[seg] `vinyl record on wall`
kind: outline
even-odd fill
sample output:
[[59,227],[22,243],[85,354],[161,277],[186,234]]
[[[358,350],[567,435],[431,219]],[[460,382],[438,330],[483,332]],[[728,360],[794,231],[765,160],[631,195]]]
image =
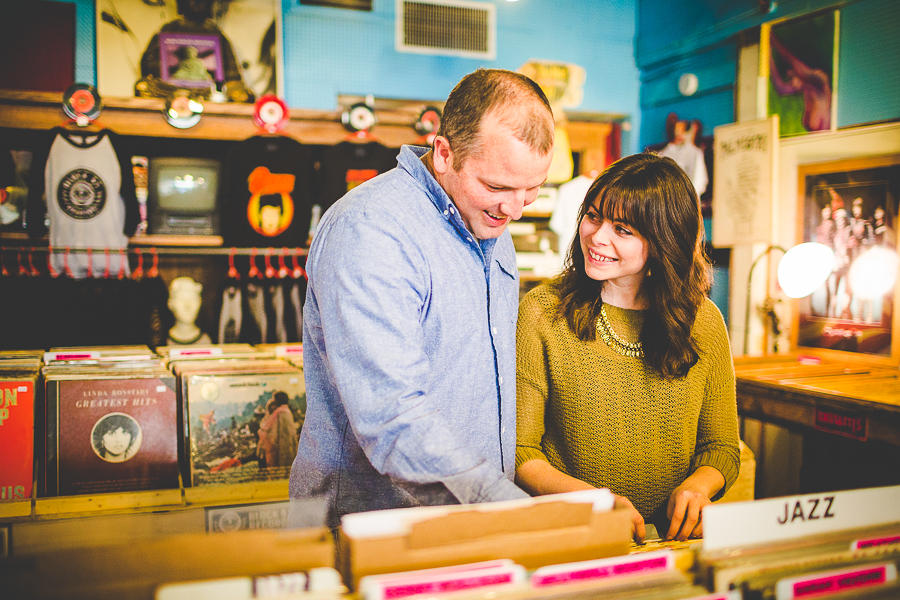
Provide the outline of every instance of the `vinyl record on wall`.
[[68,87],[63,94],[63,109],[67,116],[76,120],[80,117],[93,121],[98,117],[102,107],[101,99],[97,90],[89,84],[75,83]]

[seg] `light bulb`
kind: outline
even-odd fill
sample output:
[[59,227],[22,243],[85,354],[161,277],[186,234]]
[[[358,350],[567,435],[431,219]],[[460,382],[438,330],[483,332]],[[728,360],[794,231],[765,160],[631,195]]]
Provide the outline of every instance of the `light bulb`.
[[777,274],[778,282],[785,295],[791,298],[802,298],[811,294],[823,284],[832,272],[834,263],[834,253],[832,249],[825,245],[813,242],[807,242],[795,246],[786,252],[778,266]]
[[850,286],[854,295],[862,299],[878,299],[894,288],[897,276],[898,262],[898,255],[894,251],[878,245],[866,251],[857,257],[850,266],[848,277]]

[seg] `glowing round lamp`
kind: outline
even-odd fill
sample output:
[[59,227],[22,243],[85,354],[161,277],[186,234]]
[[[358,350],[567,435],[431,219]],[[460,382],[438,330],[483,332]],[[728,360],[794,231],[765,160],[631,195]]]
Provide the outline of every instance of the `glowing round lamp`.
[[896,281],[899,258],[895,251],[882,247],[874,247],[859,255],[851,265],[848,276],[850,286],[855,296],[869,300],[880,298],[893,289]]
[[797,245],[788,250],[782,258],[777,269],[777,276],[779,285],[786,296],[793,298],[802,298],[811,294],[825,283],[832,272],[834,263],[834,253],[832,249],[825,245],[813,242],[808,242]]
[[785,253],[780,262],[777,271],[778,283],[785,295],[792,298],[802,298],[811,294],[826,282],[832,272],[834,264],[834,254],[832,249],[825,245],[813,242],[799,244],[786,251],[783,247],[776,245],[770,246],[753,261],[748,274],[747,293],[745,308],[743,354],[747,355],[749,351],[751,294],[753,273],[758,262],[772,251],[777,250]]

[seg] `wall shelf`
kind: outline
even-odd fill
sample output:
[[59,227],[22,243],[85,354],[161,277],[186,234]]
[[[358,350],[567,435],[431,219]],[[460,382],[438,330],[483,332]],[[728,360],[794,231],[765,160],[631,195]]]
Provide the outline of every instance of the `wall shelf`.
[[[225,104],[205,103],[203,115],[196,126],[186,129],[178,129],[169,125],[163,118],[164,101],[160,99],[140,98],[103,98],[103,107],[96,122],[122,135],[217,140],[242,140],[258,133],[253,117],[255,106],[250,104]],[[0,90],[0,127],[19,129],[47,130],[65,123],[69,120],[62,110],[62,93]],[[347,138],[348,132],[341,123],[341,110],[328,111],[291,108],[289,121],[282,133],[308,144],[336,144]],[[392,147],[414,142],[418,136],[413,127],[419,111],[425,107],[425,103],[410,103],[407,108],[377,111],[378,124],[372,130],[383,144]]]
[[[255,106],[251,104],[220,104],[205,102],[203,115],[198,124],[188,129],[177,129],[169,125],[163,118],[164,100],[147,98],[105,98],[97,122],[122,135],[215,140],[242,140],[258,133],[253,117]],[[0,90],[0,127],[17,129],[48,130],[69,120],[62,109],[62,93]],[[434,102],[407,100],[376,100],[375,107],[377,122],[372,132],[380,142],[390,147],[415,143],[420,137],[413,127],[421,112]],[[307,144],[334,145],[348,138],[348,132],[341,123],[341,110],[319,110],[290,108],[290,119],[282,133]],[[612,126],[612,122],[620,119],[621,115],[600,115],[589,113],[567,113],[566,127],[572,149],[576,151],[594,146],[599,139],[604,141]]]

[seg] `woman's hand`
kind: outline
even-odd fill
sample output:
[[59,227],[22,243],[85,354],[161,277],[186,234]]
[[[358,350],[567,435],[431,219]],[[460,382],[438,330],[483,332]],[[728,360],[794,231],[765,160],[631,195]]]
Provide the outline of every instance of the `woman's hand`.
[[646,535],[646,530],[644,520],[628,498],[622,496],[614,495],[614,509],[625,509],[629,511],[632,526],[631,531],[632,537],[637,544],[643,543]]
[[707,466],[701,466],[679,486],[671,494],[667,509],[667,515],[670,520],[670,528],[666,535],[667,540],[676,539],[682,541],[692,538],[702,537],[703,533],[702,524],[702,509],[711,503],[710,498],[724,486],[724,477],[717,469]]

